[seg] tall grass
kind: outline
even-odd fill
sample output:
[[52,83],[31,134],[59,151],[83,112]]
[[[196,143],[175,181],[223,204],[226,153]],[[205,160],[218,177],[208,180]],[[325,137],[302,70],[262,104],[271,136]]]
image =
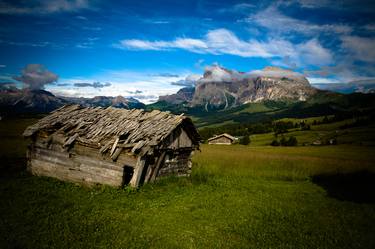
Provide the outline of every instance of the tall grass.
[[196,153],[194,157],[195,169],[193,176],[201,174],[209,174],[213,176],[217,175],[229,177],[248,177],[252,178],[301,180],[305,180],[315,175],[331,173],[343,173],[364,170],[375,170],[372,159],[373,148],[365,147],[343,146],[319,147],[296,147],[292,148],[284,147],[253,147],[237,145],[233,146],[226,146],[204,145],[201,152]]

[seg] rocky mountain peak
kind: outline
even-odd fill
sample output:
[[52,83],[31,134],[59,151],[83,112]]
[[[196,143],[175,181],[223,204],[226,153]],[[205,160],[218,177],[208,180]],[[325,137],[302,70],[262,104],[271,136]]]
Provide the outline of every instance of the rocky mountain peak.
[[[190,102],[190,106],[201,106],[207,109],[225,109],[237,106],[242,104],[270,100],[286,100],[303,101],[316,92],[310,85],[308,81],[302,74],[290,70],[277,67],[267,67],[261,70],[254,70],[246,73],[224,68],[224,67],[217,65],[206,67],[202,78],[198,80]],[[189,98],[185,98],[183,90],[174,95],[164,96],[160,99],[175,104],[183,101],[189,101]]]

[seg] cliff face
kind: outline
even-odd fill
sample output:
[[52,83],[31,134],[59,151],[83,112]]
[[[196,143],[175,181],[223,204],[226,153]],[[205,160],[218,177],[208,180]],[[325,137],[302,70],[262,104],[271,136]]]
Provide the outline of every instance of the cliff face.
[[187,102],[189,102],[192,100],[195,90],[195,88],[193,87],[185,87],[181,89],[175,94],[168,95],[162,96],[159,97],[159,101],[165,101],[172,104],[179,104]]
[[247,103],[258,102],[266,100],[286,100],[303,101],[316,92],[314,88],[310,86],[308,81],[303,75],[291,71],[273,67],[269,67],[259,71],[254,71],[250,73],[244,73],[226,69],[217,66],[207,68],[202,78],[197,82],[195,92],[191,104],[193,106],[201,106],[219,108],[228,108]]

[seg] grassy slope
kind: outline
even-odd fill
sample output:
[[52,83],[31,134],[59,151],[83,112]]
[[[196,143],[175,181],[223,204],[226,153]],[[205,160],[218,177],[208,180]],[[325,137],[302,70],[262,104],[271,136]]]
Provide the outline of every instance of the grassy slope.
[[206,112],[203,107],[188,108],[188,105],[174,105],[163,102],[159,102],[147,106],[146,109],[153,109],[168,110],[174,113],[185,113],[193,118],[196,127],[202,127],[217,126],[225,124],[236,123],[253,123],[285,118],[306,118],[316,116],[330,115],[342,112],[356,112],[360,111],[368,113],[375,111],[375,94],[363,94],[355,93],[346,95],[331,92],[319,91],[316,95],[305,102],[270,101],[258,103],[251,103],[242,105],[231,109]]
[[[194,157],[194,166],[191,178],[169,178],[154,184],[149,184],[136,191],[103,187],[89,189],[47,178],[29,176],[24,173],[0,178],[0,248],[203,248],[374,248],[375,199],[372,185],[363,185],[363,189],[359,189],[365,197],[358,200],[347,194],[356,189],[346,183],[346,189],[329,188],[316,180],[319,175],[326,174],[330,183],[339,172],[346,173],[366,169],[374,173],[373,148],[361,146],[341,146],[284,148],[240,146],[204,146]],[[2,132],[17,129],[7,143],[13,148],[19,145],[19,153],[23,152],[18,131],[32,120],[23,120],[16,125],[7,124],[7,129],[0,125]],[[359,179],[363,183],[366,177],[375,180],[373,174],[368,173]],[[10,156],[21,157],[18,153]]]
[[[310,130],[301,131],[300,129],[292,129],[287,133],[284,134],[285,137],[294,136],[297,138],[299,145],[310,144],[317,140],[324,141],[333,138],[337,138],[338,143],[343,144],[347,144],[366,145],[375,146],[375,124],[366,125],[366,126],[353,127],[345,129],[340,129],[340,125],[341,126],[352,123],[354,120],[343,120],[343,121],[326,124],[312,125]],[[267,133],[265,134],[259,134],[251,135],[251,146],[262,146],[269,145],[275,138],[273,133]],[[307,121],[310,125],[314,119],[319,120],[323,119],[323,117],[316,117],[314,118],[302,119]],[[281,119],[285,121],[299,122],[301,119]]]

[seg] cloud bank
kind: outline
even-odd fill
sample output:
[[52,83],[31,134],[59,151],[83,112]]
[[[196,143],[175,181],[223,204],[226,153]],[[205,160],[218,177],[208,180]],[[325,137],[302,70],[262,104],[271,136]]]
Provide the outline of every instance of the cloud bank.
[[74,83],[74,86],[77,87],[87,87],[100,88],[107,87],[111,86],[111,83],[108,82],[104,83],[98,82],[88,83],[82,82],[84,83]]
[[313,64],[324,65],[332,62],[332,56],[330,51],[322,46],[317,39],[313,39],[303,42],[295,44],[284,39],[276,39],[272,38],[265,41],[259,41],[254,39],[246,40],[239,39],[232,31],[225,29],[216,29],[208,32],[202,39],[184,38],[177,38],[171,41],[155,41],[131,39],[122,40],[115,46],[118,48],[133,50],[167,50],[180,49],[192,52],[206,54],[224,54],[235,55],[243,57],[274,58],[282,58],[287,57],[292,59],[297,63],[301,65],[305,64],[309,65]]
[[53,83],[57,81],[59,76],[50,71],[46,69],[43,65],[39,64],[29,64],[21,71],[21,75],[12,78],[23,83],[24,84],[24,88],[28,88],[33,90],[40,89],[44,89],[45,85]]
[[89,0],[36,0],[22,1],[20,2],[16,1],[12,1],[0,0],[0,14],[48,14],[62,12],[74,12],[82,9],[86,9],[90,8]]

